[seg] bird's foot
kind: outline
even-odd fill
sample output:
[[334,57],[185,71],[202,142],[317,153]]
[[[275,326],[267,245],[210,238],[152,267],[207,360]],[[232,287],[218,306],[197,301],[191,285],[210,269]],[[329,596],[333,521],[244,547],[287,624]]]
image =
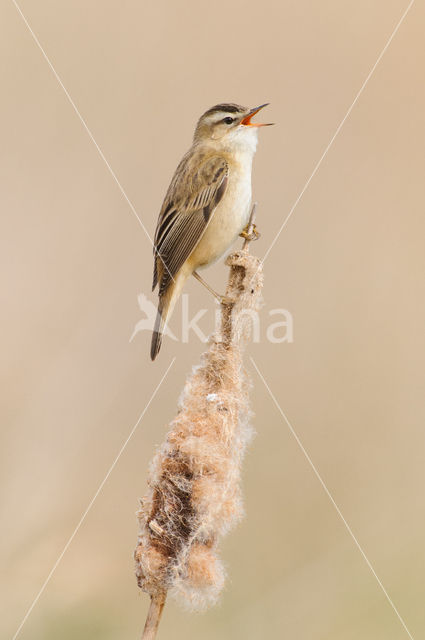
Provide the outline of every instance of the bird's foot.
[[261,235],[257,228],[255,224],[251,225],[247,225],[244,229],[239,235],[246,240],[250,241],[254,241],[260,239]]

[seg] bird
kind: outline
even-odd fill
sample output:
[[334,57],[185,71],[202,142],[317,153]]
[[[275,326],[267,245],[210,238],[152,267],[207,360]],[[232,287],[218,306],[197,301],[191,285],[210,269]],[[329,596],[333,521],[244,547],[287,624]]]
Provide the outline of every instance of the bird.
[[150,356],[154,361],[160,349],[164,330],[187,279],[193,275],[217,297],[221,299],[196,271],[208,266],[220,258],[239,236],[247,237],[252,194],[251,179],[253,157],[257,146],[259,128],[273,124],[252,122],[252,117],[270,103],[266,103],[254,108],[248,108],[232,103],[222,103],[209,108],[198,120],[195,130],[192,145],[177,167],[165,196],[159,215],[153,243],[154,263],[152,291],[158,286],[158,308],[152,336]]

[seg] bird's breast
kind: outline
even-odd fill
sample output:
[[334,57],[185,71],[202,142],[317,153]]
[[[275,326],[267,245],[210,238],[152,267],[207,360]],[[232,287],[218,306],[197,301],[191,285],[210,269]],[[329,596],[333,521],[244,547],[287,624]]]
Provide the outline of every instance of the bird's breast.
[[194,270],[208,265],[219,259],[230,247],[247,224],[249,219],[252,194],[251,179],[251,159],[250,163],[239,163],[229,170],[228,183],[223,197],[212,214],[205,231],[190,257],[190,261]]

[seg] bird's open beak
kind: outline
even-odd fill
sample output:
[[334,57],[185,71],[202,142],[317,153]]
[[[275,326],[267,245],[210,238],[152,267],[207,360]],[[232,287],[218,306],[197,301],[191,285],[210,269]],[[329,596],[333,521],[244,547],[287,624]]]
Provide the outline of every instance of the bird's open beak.
[[240,124],[246,126],[255,127],[270,126],[275,123],[253,123],[251,122],[251,118],[262,109],[267,106],[270,103],[266,103],[250,110],[247,116],[246,116],[241,120]]

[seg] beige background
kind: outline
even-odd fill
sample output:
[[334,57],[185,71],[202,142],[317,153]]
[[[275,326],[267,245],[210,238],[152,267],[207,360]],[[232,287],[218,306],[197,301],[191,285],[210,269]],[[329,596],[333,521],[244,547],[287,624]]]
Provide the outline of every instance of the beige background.
[[[148,360],[149,333],[140,333],[129,343],[134,326],[142,317],[136,295],[151,291],[151,246],[11,1],[3,0],[1,8],[1,250],[2,525],[3,637],[12,637],[174,355],[175,363],[20,633],[22,640],[139,638],[148,599],[137,591],[132,565],[138,497],[144,493],[147,464],[174,413],[182,382],[204,347],[193,334],[189,345],[166,340],[157,362]],[[417,1],[409,13],[265,263],[264,328],[270,308],[287,308],[294,316],[294,344],[271,345],[264,340],[249,349],[415,639],[425,635],[424,382],[424,114],[424,5]],[[22,0],[25,15],[151,235],[164,193],[178,160],[190,144],[194,123],[202,111],[218,101],[235,101],[251,106],[270,100],[266,118],[279,124],[262,132],[253,175],[262,238],[252,249],[263,256],[408,4],[403,0],[215,2],[63,2]],[[402,640],[407,634],[251,365],[256,436],[245,462],[244,477],[247,517],[222,545],[229,576],[220,605],[202,615],[186,613],[170,602],[166,608],[159,638],[289,638],[293,640]],[[195,280],[188,285],[191,309],[215,305]],[[221,291],[227,272],[221,263],[205,275]],[[179,334],[180,307],[171,326]]]

